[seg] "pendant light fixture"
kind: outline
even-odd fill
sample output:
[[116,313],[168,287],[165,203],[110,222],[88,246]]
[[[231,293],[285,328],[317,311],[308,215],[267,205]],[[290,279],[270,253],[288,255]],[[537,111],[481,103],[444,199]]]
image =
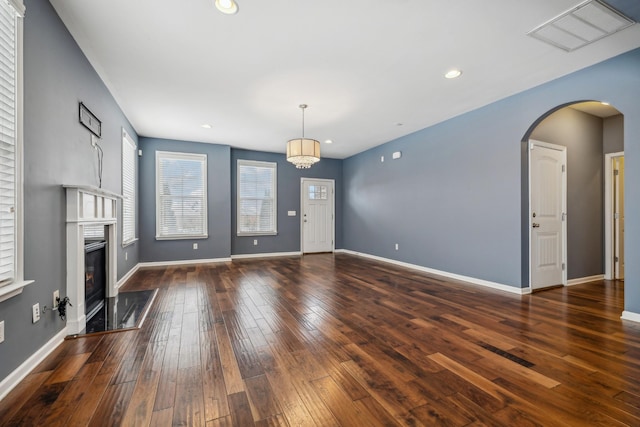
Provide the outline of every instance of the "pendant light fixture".
[[300,138],[292,139],[287,142],[287,150],[286,152],[287,160],[295,165],[299,169],[307,169],[320,160],[320,142],[314,139],[304,138],[304,110],[308,107],[305,103],[298,106],[302,111],[302,137]]

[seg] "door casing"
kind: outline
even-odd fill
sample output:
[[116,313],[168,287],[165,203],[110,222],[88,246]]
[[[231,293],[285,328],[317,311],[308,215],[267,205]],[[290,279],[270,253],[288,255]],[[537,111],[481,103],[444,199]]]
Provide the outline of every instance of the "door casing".
[[323,183],[330,186],[332,191],[330,195],[331,203],[331,246],[330,250],[331,252],[335,251],[335,179],[307,178],[302,177],[300,183],[300,242],[301,254],[305,253],[304,217],[305,211],[305,183],[310,181]]

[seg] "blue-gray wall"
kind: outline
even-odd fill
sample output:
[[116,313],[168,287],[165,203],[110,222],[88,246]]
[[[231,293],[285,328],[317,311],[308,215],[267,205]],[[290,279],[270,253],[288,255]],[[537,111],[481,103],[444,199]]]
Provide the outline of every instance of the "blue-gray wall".
[[[231,249],[233,255],[300,251],[300,209],[301,205],[300,194],[301,178],[335,179],[335,228],[335,248],[342,248],[342,203],[343,199],[342,182],[342,161],[333,159],[325,158],[311,168],[306,170],[297,169],[291,163],[287,162],[284,154],[270,153],[236,149],[231,149],[232,229],[232,245]],[[237,206],[237,163],[238,159],[247,160],[277,162],[277,216],[278,234],[274,236],[237,236],[236,210]],[[289,210],[296,211],[296,217],[286,216]],[[258,246],[253,245],[254,238],[258,240]]]
[[[230,180],[230,146],[141,137],[138,144],[142,151],[142,156],[139,160],[140,246],[140,261],[147,262],[173,261],[229,258],[231,249],[230,231],[231,227]],[[207,239],[155,240],[156,214],[155,187],[155,151],[170,151],[201,154],[207,154],[208,234]],[[193,243],[198,243],[198,250],[193,249]]]
[[[65,323],[52,312],[44,312],[39,323],[31,324],[31,306],[37,302],[42,306],[51,307],[53,290],[60,290],[61,296],[66,295],[66,276],[65,195],[62,188],[63,184],[98,186],[96,153],[90,143],[90,134],[78,121],[78,103],[83,101],[102,122],[104,158],[103,188],[121,194],[121,127],[125,128],[135,140],[137,136],[111,95],[64,26],[48,1],[25,0],[27,11],[24,27],[24,250],[24,265],[25,279],[36,280],[20,294],[0,304],[0,320],[5,320],[5,342],[0,345],[0,382],[64,327]],[[128,261],[124,262],[124,250],[118,244],[118,277],[122,276],[138,263],[138,244],[127,246]],[[121,242],[121,230],[119,226],[118,233]]]
[[[285,252],[296,252],[300,250],[300,181],[301,177],[334,179],[336,188],[336,248],[340,248],[342,243],[342,160],[323,159],[311,169],[303,171],[297,169],[287,162],[283,154],[235,149],[222,145],[141,137],[138,144],[144,153],[139,161],[140,225],[140,261],[153,262],[228,258],[233,255]],[[157,150],[208,154],[208,223],[209,239],[155,240],[155,154]],[[277,190],[278,234],[274,236],[236,236],[236,183],[238,159],[277,162]],[[296,217],[287,217],[289,209],[298,212]],[[198,250],[192,250],[193,243],[198,243]],[[253,245],[253,239],[258,239],[258,245]]]
[[567,279],[575,279],[604,274],[604,184],[603,119],[569,108],[563,108],[546,117],[534,130],[531,135],[533,139],[567,147]]
[[[344,162],[344,217],[343,234],[344,248],[517,287],[528,286],[524,253],[528,251],[521,219],[527,208],[523,201],[523,154],[521,141],[528,139],[538,121],[561,105],[584,100],[607,100],[624,115],[624,142],[626,162],[626,234],[625,249],[628,260],[640,257],[640,221],[633,220],[640,217],[640,75],[640,49],[638,49],[463,115],[351,157]],[[629,262],[626,269],[625,294],[625,309],[640,314],[640,264]],[[398,150],[404,152],[401,159],[389,161],[391,153]],[[386,162],[380,163],[380,155],[385,155]],[[399,251],[394,250],[394,243],[399,243]]]
[[617,115],[604,119],[603,124],[603,133],[604,137],[603,144],[603,150],[604,154],[622,152],[624,151],[624,116],[620,115]]

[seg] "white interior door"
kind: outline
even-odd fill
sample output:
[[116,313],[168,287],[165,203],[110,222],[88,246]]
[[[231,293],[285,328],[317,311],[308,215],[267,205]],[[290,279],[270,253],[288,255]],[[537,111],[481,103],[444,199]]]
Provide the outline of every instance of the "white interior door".
[[301,187],[302,211],[302,222],[301,226],[302,242],[302,253],[332,252],[334,248],[334,180],[329,180],[311,179],[303,178]]
[[614,238],[614,279],[624,280],[624,157],[616,157],[613,159],[614,165]]
[[566,147],[549,144],[537,141],[530,141],[529,171],[530,195],[530,280],[532,290],[566,283]]

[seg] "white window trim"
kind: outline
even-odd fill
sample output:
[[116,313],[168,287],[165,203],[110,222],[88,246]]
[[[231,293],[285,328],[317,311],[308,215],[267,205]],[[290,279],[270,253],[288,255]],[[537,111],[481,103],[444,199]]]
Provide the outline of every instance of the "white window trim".
[[[208,238],[208,211],[207,207],[208,203],[207,158],[206,154],[189,153],[162,151],[156,151],[156,236],[156,240],[175,240],[198,239],[204,239]],[[161,235],[161,228],[160,223],[161,211],[160,194],[159,190],[160,186],[160,181],[159,164],[162,157],[167,158],[192,160],[203,161],[203,180],[204,184],[203,193],[203,217],[204,221],[202,234],[197,234],[189,235],[185,234],[173,235]]]
[[[236,226],[237,236],[261,236],[276,235],[278,234],[277,207],[277,163],[275,162],[258,161],[238,159],[237,164],[236,195]],[[240,208],[241,204],[240,189],[240,172],[241,166],[248,166],[270,168],[274,169],[274,177],[272,189],[273,191],[273,207],[274,229],[269,231],[261,232],[257,232],[253,231],[249,232],[240,230]]]
[[[135,143],[128,133],[122,128],[122,193],[123,197],[122,202],[122,248],[132,244],[138,240],[137,235],[136,219],[137,205],[137,169],[136,165],[137,161],[137,148]],[[125,239],[125,203],[127,204],[128,196],[125,192],[125,178],[124,174],[125,170],[124,165],[126,152],[133,156],[133,204],[131,208],[133,216],[133,235],[131,238]]]
[[16,212],[15,225],[16,229],[15,262],[15,280],[4,285],[0,286],[0,302],[4,301],[12,297],[21,293],[24,287],[34,282],[33,280],[24,280],[24,206],[23,149],[23,72],[23,21],[25,10],[22,0],[10,0],[10,4],[15,8],[18,16],[16,28],[16,39],[17,43],[16,56],[16,129],[15,154],[16,178]]

